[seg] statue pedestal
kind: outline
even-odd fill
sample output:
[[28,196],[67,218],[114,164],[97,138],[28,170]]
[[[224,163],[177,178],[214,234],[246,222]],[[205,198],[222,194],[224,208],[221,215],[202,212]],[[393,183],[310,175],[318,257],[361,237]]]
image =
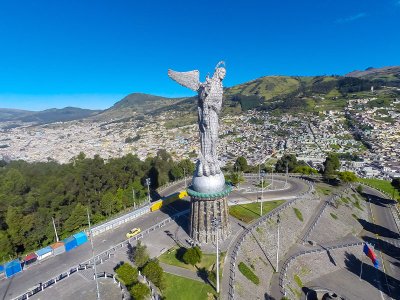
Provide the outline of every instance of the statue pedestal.
[[[201,193],[191,189],[192,187],[187,190],[191,198],[190,236],[195,241],[201,244],[216,243],[216,232],[218,232],[219,240],[225,240],[231,232],[229,218],[227,199],[228,194],[231,192],[232,188],[230,185],[225,185],[224,189],[220,192],[212,193]],[[213,226],[214,217],[219,222],[219,226],[218,230]]]

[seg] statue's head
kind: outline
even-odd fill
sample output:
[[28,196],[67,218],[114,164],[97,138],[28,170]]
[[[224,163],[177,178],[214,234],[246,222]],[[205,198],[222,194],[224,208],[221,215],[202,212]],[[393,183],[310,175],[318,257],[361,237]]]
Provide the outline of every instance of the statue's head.
[[214,76],[215,76],[221,80],[225,79],[226,71],[225,67],[222,67],[222,65],[225,66],[225,62],[224,61],[220,61],[216,66]]

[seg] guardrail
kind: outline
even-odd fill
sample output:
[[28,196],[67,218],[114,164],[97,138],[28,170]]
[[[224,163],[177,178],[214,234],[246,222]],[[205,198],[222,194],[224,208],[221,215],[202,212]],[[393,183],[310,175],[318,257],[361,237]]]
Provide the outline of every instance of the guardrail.
[[327,247],[321,248],[312,249],[296,253],[289,257],[284,263],[280,272],[279,279],[279,284],[282,296],[286,296],[287,294],[285,287],[285,284],[287,272],[290,265],[294,260],[300,256],[332,250],[357,246],[363,245],[364,242],[355,242],[353,243],[339,244]]
[[190,210],[185,210],[174,215],[160,222],[145,230],[139,234],[120,243],[98,254],[93,258],[85,261],[81,263],[77,266],[73,267],[62,273],[48,280],[43,283],[38,284],[32,287],[26,292],[12,299],[13,300],[25,300],[34,295],[53,285],[62,280],[79,271],[89,269],[95,263],[96,265],[101,264],[112,256],[114,252],[120,249],[125,245],[127,245],[134,241],[141,239],[146,235],[159,228],[163,227],[167,224],[173,221],[183,215],[188,213]]
[[245,228],[243,232],[237,237],[234,247],[230,256],[229,271],[229,280],[228,299],[233,300],[235,292],[234,288],[234,284],[236,269],[236,264],[237,256],[239,252],[241,246],[245,239],[247,234],[248,234],[253,230],[264,222],[276,215],[283,210],[292,205],[298,200],[303,199],[310,193],[314,190],[312,183],[306,180],[298,178],[304,181],[307,183],[308,189],[300,194],[294,199],[289,200],[280,206],[274,209],[267,214],[259,218],[256,222],[252,223],[249,227]]
[[146,205],[142,207],[124,215],[106,222],[106,223],[101,224],[96,226],[91,229],[93,236],[95,236],[99,234],[119,226],[127,222],[137,218],[140,216],[150,212],[150,207],[147,203]]
[[315,228],[322,215],[328,204],[333,204],[331,203],[340,197],[337,195],[333,195],[327,198],[317,213],[317,214],[305,233],[301,239],[303,242],[303,243],[307,242],[308,239],[311,233]]

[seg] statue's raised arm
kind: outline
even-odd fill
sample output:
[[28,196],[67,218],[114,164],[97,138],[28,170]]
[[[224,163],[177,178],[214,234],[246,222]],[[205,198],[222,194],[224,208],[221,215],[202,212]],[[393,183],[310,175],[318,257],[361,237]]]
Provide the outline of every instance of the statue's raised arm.
[[185,72],[177,72],[170,69],[168,71],[168,76],[175,81],[181,85],[190,89],[194,91],[198,91],[200,87],[201,84],[199,80],[199,72],[200,71],[196,70]]

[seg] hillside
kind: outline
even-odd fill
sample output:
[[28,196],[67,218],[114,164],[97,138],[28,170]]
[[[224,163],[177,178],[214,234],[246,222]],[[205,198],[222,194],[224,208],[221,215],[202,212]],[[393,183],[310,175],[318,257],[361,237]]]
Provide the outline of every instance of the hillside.
[[14,109],[0,108],[0,121],[10,121],[18,119],[34,113],[35,112],[30,111]]
[[372,80],[379,82],[383,85],[384,84],[392,86],[400,87],[400,66],[391,66],[387,67],[379,68],[374,68],[370,67],[363,71],[359,71],[357,70],[349,73],[344,76],[353,77],[365,79]]
[[169,98],[158,96],[140,93],[132,93],[117,102],[111,107],[105,110],[99,114],[89,119],[100,121],[122,121],[128,118],[136,117],[141,115],[152,114],[168,109],[173,106],[187,98]]
[[312,76],[308,77],[288,76],[267,76],[242,84],[226,89],[225,95],[226,99],[225,104],[227,112],[231,108],[239,105],[241,110],[256,109],[267,110],[277,114],[283,111],[307,111],[312,112],[324,110],[340,109],[344,108],[349,99],[367,96],[371,96],[371,87],[374,86],[374,96],[380,100],[395,99],[400,94],[396,87],[400,86],[400,67],[388,67],[379,69],[371,69],[364,71],[356,71],[343,76],[331,75],[333,76]]
[[[276,115],[286,112],[316,112],[326,110],[339,110],[345,107],[349,99],[368,97],[374,96],[381,105],[388,105],[395,99],[400,97],[400,66],[378,68],[369,68],[363,71],[354,71],[343,76],[334,75],[328,76],[266,76],[235,86],[225,88],[223,108],[223,114],[234,114],[251,109],[266,110]],[[132,93],[117,102],[111,107],[103,111],[95,111],[69,107],[62,109],[51,109],[40,112],[6,109],[0,109],[0,121],[13,121],[34,122],[39,124],[73,120],[85,119],[89,121],[112,122],[121,122],[133,118],[143,119],[146,115],[157,115],[166,111],[179,111],[181,118],[177,125],[190,123],[195,119],[196,101],[195,97],[175,98],[170,98],[140,93]],[[373,85],[374,93],[370,92]]]
[[84,109],[72,107],[64,107],[66,108],[58,109],[55,108],[37,112],[33,111],[14,110],[8,109],[0,109],[0,121],[13,121],[30,122],[38,124],[45,124],[49,123],[60,122],[83,119],[97,114],[101,111],[95,110]]

